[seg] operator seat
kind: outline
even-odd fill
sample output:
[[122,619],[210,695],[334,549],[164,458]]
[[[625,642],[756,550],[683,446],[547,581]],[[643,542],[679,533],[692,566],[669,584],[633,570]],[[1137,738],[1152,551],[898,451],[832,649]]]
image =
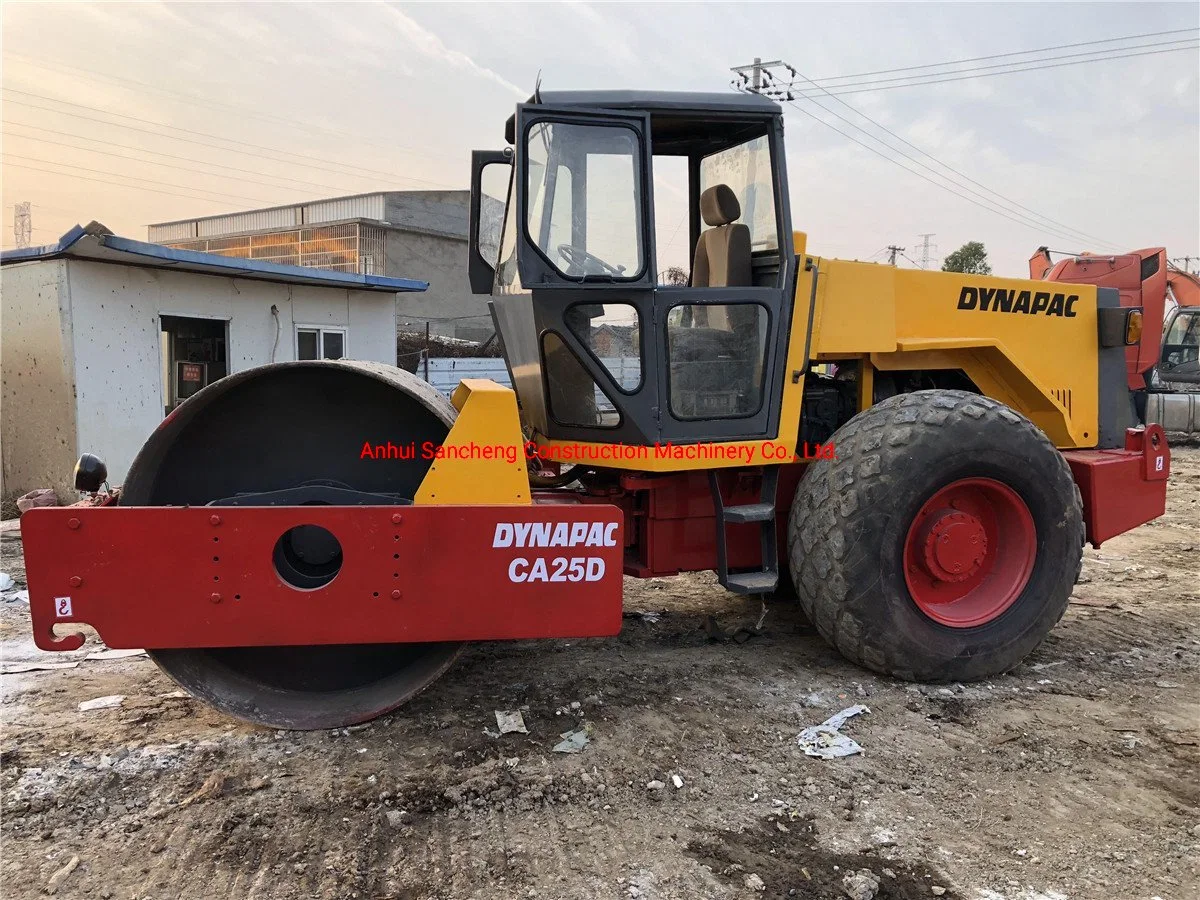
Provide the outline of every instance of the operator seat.
[[711,227],[700,235],[696,248],[692,276],[692,287],[752,287],[750,230],[745,224],[735,224],[741,213],[738,198],[729,186],[723,183],[714,185],[703,192],[700,199],[701,212],[704,223]]
[[[699,418],[708,415],[746,415],[758,410],[762,360],[759,316],[761,308],[755,303],[696,305],[691,312],[698,317],[684,326],[667,324],[668,348],[670,363],[671,407],[676,415]],[[741,213],[739,201],[730,186],[719,183],[702,192],[700,203],[702,218],[710,228],[701,234],[696,247],[692,276],[692,288],[732,288],[752,286],[750,229],[744,224],[735,224]]]

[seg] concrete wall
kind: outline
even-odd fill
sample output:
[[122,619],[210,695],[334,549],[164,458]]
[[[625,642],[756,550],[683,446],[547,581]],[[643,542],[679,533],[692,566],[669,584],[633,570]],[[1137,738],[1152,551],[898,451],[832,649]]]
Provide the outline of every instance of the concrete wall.
[[[295,328],[298,324],[346,328],[346,357],[395,364],[395,294],[299,286],[140,267],[71,260],[28,264],[30,270],[66,269],[64,293],[73,330],[76,412],[56,405],[44,418],[29,413],[56,398],[63,376],[17,377],[28,367],[18,365],[10,379],[9,336],[19,345],[26,340],[24,325],[18,333],[6,316],[4,324],[5,431],[30,432],[32,436],[20,446],[36,457],[51,434],[47,419],[70,424],[70,451],[51,464],[69,476],[77,453],[87,450],[102,456],[108,464],[111,484],[121,484],[139,447],[162,419],[165,402],[161,372],[160,315],[175,315],[227,321],[227,354],[231,373],[267,363],[295,359]],[[51,472],[23,466],[12,470],[11,489],[50,486]],[[24,298],[39,279],[26,277],[24,284],[11,285],[20,309],[30,304]],[[10,293],[9,275],[27,267],[11,266],[3,269],[6,304]],[[9,415],[10,380],[17,401]],[[5,450],[6,490],[10,477],[7,446]],[[38,346],[49,346],[49,337],[38,337]],[[37,336],[50,327],[34,327]],[[70,486],[60,477],[54,486]],[[37,371],[56,371],[40,364]],[[270,309],[278,308],[278,324]]]
[[[468,235],[470,191],[448,191],[387,192],[384,219],[391,225],[410,227],[456,235],[465,239]],[[421,274],[409,277],[425,278]]]
[[479,339],[492,333],[491,319],[487,309],[488,295],[472,295],[467,272],[467,240],[389,229],[386,240],[386,273],[403,273],[429,282],[430,288],[422,294],[398,294],[398,323],[401,330],[422,331],[427,320],[432,334]]
[[0,493],[5,497],[23,494],[35,488],[50,487],[57,490],[61,499],[75,499],[71,489],[71,476],[77,453],[74,378],[70,334],[70,307],[65,260],[51,260],[5,266],[0,277],[0,418],[3,426],[0,432]]

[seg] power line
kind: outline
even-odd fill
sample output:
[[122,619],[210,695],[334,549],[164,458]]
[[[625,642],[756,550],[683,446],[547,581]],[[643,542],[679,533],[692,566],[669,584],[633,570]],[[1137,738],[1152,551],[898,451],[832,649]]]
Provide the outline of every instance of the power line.
[[1050,56],[1008,63],[1004,63],[961,69],[953,69],[943,72],[860,81],[844,85],[835,85],[836,88],[870,86],[905,81],[913,85],[926,83],[923,79],[939,79],[953,75],[964,75],[973,73],[988,72],[1005,75],[1008,71],[994,72],[994,70],[1012,70],[1025,71],[1022,67],[1037,63],[1054,62],[1071,59],[1081,62],[1097,61],[1116,54],[1134,50],[1166,50],[1166,48],[1187,49],[1176,45],[1193,43],[1197,38],[1190,37],[1172,41],[1137,44],[1122,47],[1056,56]]
[[196,163],[202,165],[291,182],[292,185],[271,184],[264,182],[200,171],[180,166],[110,152],[22,134],[10,132],[11,136],[41,143],[50,144],[98,154],[171,168],[193,173],[253,184],[264,187],[295,191],[295,184],[307,189],[324,188],[335,191],[348,191],[346,187],[304,181],[210,162],[200,159],[148,150],[136,147],[39,127],[11,121],[6,126],[15,125],[95,143],[127,149],[146,154]]
[[118,177],[169,187],[181,187],[185,189],[231,200],[258,203],[274,203],[275,201],[264,198],[229,194],[197,186],[179,185],[172,182],[164,182],[138,176],[132,176],[117,172],[90,168],[37,157],[30,157],[4,152],[3,156],[8,158],[58,166],[70,169],[75,169]]
[[[923,81],[911,81],[901,84],[887,84],[868,82],[856,82],[844,85],[835,85],[831,94],[837,96],[945,83],[1077,65],[1086,63],[1124,59],[1190,50],[1200,49],[1200,44],[1191,44],[1184,46],[1120,54],[1113,51],[1109,55],[1049,64],[1027,66],[977,74],[956,74],[952,77],[950,72],[940,74]],[[793,99],[798,95],[806,98],[810,97],[787,83],[764,90],[764,94],[778,100]]]
[[146,82],[73,66],[58,60],[42,60],[7,50],[2,55],[16,59],[27,65],[64,74],[68,71],[81,73],[90,79],[104,81],[118,86],[133,85],[139,94],[147,90],[166,96],[175,97],[196,103],[232,110],[249,117],[274,124],[279,124],[312,132],[353,139],[359,143],[375,146],[390,151],[441,160],[445,155],[426,152],[409,146],[372,141],[361,134],[323,127],[303,120],[274,115],[251,107],[221,102],[195,93],[174,91]]
[[[5,87],[4,92],[33,98],[102,114],[182,133],[204,137],[255,150],[295,157],[310,162],[297,162],[290,160],[276,160],[298,166],[317,169],[360,178],[382,177],[392,179],[422,183],[438,187],[451,188],[446,184],[408,176],[399,176],[395,174],[325,159],[234,139],[132,116],[29,92]],[[185,140],[171,135],[137,128],[110,121],[50,107],[39,106],[23,101],[5,98],[6,102],[54,113],[97,122],[113,127],[121,127],[173,140]],[[227,152],[239,152],[245,155],[258,155],[219,146],[214,148]],[[362,173],[329,169],[328,165],[339,166],[343,169],[357,170]]]
[[[1039,213],[978,182],[914,144],[838,97],[829,95],[836,101],[900,142],[916,151],[957,176],[999,199],[1000,203],[961,184],[955,184],[961,189],[990,203],[1010,207],[1015,215],[1027,219],[1031,217],[1022,214],[1021,210],[1032,215],[1031,222],[1039,228],[1049,227],[1035,220],[1042,220],[1089,241],[1096,241],[1109,246],[1115,246],[1110,242],[1077,229]],[[852,127],[929,172],[952,183],[952,179],[897,148],[891,146],[885,141],[825,106],[810,95],[805,95],[807,99]],[[795,76],[799,77],[810,84],[814,83],[788,63],[779,63]],[[818,85],[813,85],[825,93],[830,93]]]
[[830,82],[868,77],[877,75],[954,65],[1009,57],[1042,53],[1058,50],[1089,46],[1193,32],[1198,30],[1193,27],[1104,39],[1066,44],[1020,51],[1014,51],[998,54],[912,66],[873,71],[848,75],[836,76],[814,79],[817,83],[826,85]]
[[1016,218],[1004,211],[960,193],[949,186],[931,178],[853,137],[800,106],[793,101],[788,101],[791,106],[861,147],[889,162],[911,173],[933,185],[994,214],[1027,228],[1037,228],[1042,231],[1053,233],[1071,240],[1077,239],[1056,230],[1034,225],[1028,221]]
[[[174,191],[169,191],[132,184],[120,184],[104,178],[98,178],[41,168],[23,163],[6,163],[7,167],[36,171],[63,177],[74,178],[103,184],[113,187],[121,187],[163,194],[186,199],[197,200],[226,206],[227,201],[204,197],[193,194],[184,194]],[[116,175],[116,173],[101,173],[105,174],[132,180],[131,176]],[[84,170],[98,172],[99,170]]]
[[[936,181],[896,159],[857,139],[799,105],[794,101],[785,101],[794,108],[863,148],[911,173],[933,185],[992,213],[1022,226],[1056,234],[1073,241],[1078,238],[1061,233],[1058,229],[1052,229],[1029,221],[1023,218],[1016,218],[1001,208],[997,208],[993,200],[985,203],[968,196],[941,182]],[[891,149],[895,150],[877,138],[873,138]],[[945,176],[939,176],[948,180]]]

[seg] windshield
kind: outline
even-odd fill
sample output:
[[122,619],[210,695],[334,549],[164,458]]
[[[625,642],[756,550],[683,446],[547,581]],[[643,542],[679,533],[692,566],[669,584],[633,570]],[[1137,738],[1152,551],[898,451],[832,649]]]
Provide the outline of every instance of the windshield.
[[633,129],[618,125],[598,125],[557,122],[537,122],[528,129],[526,142],[528,239],[560,274],[570,279],[597,278],[628,281],[640,277],[645,264],[641,222],[642,196],[640,139]]

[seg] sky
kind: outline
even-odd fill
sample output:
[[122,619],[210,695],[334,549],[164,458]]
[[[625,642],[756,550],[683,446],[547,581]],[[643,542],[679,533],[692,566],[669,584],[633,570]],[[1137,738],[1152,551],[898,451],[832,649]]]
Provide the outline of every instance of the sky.
[[[13,203],[31,201],[35,244],[51,242],[76,222],[100,221],[118,233],[144,240],[148,223],[383,189],[466,189],[470,150],[503,148],[503,123],[540,77],[544,90],[594,89],[729,90],[730,66],[780,58],[816,79],[1200,26],[1197,3],[727,4],[582,3],[510,4],[23,3],[6,1],[2,8],[3,247],[13,247]],[[1040,244],[1068,252],[1166,246],[1171,257],[1200,256],[1200,51],[1189,50],[855,94],[784,107],[793,228],[807,232],[810,253],[875,260],[890,243],[903,247],[901,266],[920,258],[920,235],[930,233],[934,261],[971,239],[985,242],[996,274],[1025,275],[1028,255]],[[670,224],[660,224],[659,268],[686,261],[689,249]],[[932,174],[899,152],[940,173],[958,172],[956,193],[921,179]],[[963,198],[968,189],[994,204],[1001,194],[1008,217]],[[1188,34],[1137,41],[1149,45]],[[891,151],[866,134],[888,139]]]

